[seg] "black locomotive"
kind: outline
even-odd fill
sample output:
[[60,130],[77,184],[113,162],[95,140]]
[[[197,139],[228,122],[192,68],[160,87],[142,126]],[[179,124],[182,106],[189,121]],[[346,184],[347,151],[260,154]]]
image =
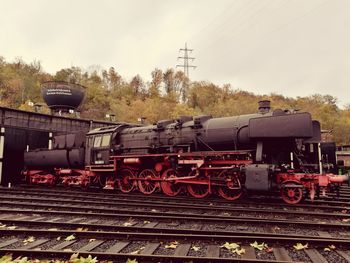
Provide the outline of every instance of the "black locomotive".
[[319,122],[312,119],[310,114],[278,109],[270,112],[270,101],[259,101],[259,113],[232,117],[214,118],[210,116],[181,117],[176,120],[162,120],[153,125],[136,125],[125,123],[119,123],[114,126],[95,129],[85,135],[81,133],[55,136],[52,149],[39,149],[25,153],[26,177],[30,183],[77,185],[86,187],[95,184],[100,184],[106,188],[117,188],[124,192],[131,192],[136,188],[145,194],[151,194],[159,189],[169,196],[174,196],[182,192],[187,192],[194,197],[201,198],[211,193],[217,194],[229,200],[234,200],[240,197],[244,191],[259,191],[274,192],[279,191],[284,201],[288,203],[299,203],[307,193],[312,200],[316,195],[337,188],[341,183],[348,180],[348,176],[339,176],[328,173],[331,165],[325,163],[320,148],[321,131]]

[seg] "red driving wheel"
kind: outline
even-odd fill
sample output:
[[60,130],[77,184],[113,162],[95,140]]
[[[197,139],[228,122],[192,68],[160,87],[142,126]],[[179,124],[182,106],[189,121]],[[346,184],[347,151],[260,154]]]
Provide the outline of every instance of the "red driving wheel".
[[153,193],[159,186],[159,182],[153,179],[157,179],[158,176],[155,170],[151,169],[146,169],[141,171],[138,177],[138,187],[140,191],[141,192],[148,195]]
[[120,171],[119,176],[119,187],[122,193],[127,193],[131,192],[134,189],[135,185],[135,183],[133,179],[134,175],[134,173],[132,170],[128,169],[124,169]]
[[232,201],[237,199],[241,197],[242,193],[243,193],[241,183],[237,175],[227,170],[224,170],[218,175],[219,179],[224,180],[223,185],[218,187],[218,194],[222,197],[228,200]]
[[163,190],[163,193],[169,196],[174,196],[178,195],[181,191],[182,189],[182,185],[180,184],[178,184],[174,181],[163,181],[167,179],[177,178],[178,176],[177,172],[173,169],[167,169],[162,175],[161,189]]

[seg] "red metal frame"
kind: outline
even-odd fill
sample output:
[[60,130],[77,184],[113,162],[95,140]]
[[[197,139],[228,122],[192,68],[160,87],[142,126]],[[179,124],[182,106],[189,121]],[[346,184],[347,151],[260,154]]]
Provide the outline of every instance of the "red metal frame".
[[[31,170],[23,172],[30,183],[52,185],[59,183],[69,186],[80,186],[85,187],[105,181],[104,187],[112,189],[118,188],[124,192],[129,192],[137,188],[145,194],[151,194],[158,189],[162,189],[165,194],[173,196],[186,189],[193,196],[199,198],[215,193],[229,200],[234,200],[240,197],[243,191],[243,175],[239,168],[245,165],[253,163],[251,159],[251,151],[228,151],[212,152],[196,152],[153,154],[127,155],[112,156],[109,169],[101,169],[87,166],[85,170],[79,169],[57,169],[53,171]],[[333,184],[337,185],[347,180],[346,176],[336,176],[332,174],[301,173],[290,170],[273,174],[272,178],[278,186],[276,190],[280,189],[283,200],[288,203],[293,204],[299,202],[304,191],[308,192],[312,201],[315,197],[316,190],[320,190],[324,194]],[[152,171],[152,176],[138,177],[146,170]],[[123,171],[129,171],[127,175],[127,182],[123,182]],[[175,169],[170,177],[163,173],[171,169]],[[172,189],[174,185],[178,186]]]

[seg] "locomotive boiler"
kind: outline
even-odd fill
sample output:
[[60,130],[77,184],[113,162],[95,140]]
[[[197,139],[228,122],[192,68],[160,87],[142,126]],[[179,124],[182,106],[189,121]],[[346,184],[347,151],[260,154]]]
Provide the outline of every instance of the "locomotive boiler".
[[228,200],[235,200],[245,192],[278,192],[286,203],[299,203],[307,195],[312,199],[321,193],[325,195],[326,191],[334,190],[343,182],[347,181],[349,177],[334,175],[324,168],[331,167],[324,162],[320,149],[320,123],[312,119],[311,114],[278,109],[271,112],[269,101],[260,101],[258,113],[231,117],[213,118],[209,116],[184,116],[174,120],[163,120],[151,125],[137,125],[125,123],[119,123],[114,126],[95,129],[85,134],[62,135],[56,138],[53,149],[40,149],[25,153],[26,170],[25,175],[30,183],[49,184],[81,185],[85,187],[95,184],[99,184],[106,188],[117,188],[123,192],[130,192],[136,189],[147,195],[159,191],[171,197],[185,192],[199,199],[211,194],[216,194]]

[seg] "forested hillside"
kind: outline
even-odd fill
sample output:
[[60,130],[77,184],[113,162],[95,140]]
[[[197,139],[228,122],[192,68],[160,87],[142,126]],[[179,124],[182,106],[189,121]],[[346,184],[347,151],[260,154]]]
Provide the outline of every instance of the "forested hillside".
[[[181,115],[197,115],[206,114],[214,116],[229,116],[257,112],[257,102],[262,99],[267,99],[271,100],[273,108],[290,108],[310,112],[314,119],[321,121],[322,129],[333,130],[334,138],[338,144],[350,144],[350,105],[341,110],[337,105],[337,99],[332,96],[316,94],[305,98],[302,93],[298,98],[291,98],[278,94],[256,95],[252,93],[236,89],[229,84],[219,86],[206,81],[192,82],[180,71],[172,69],[161,70],[156,68],[150,74],[151,81],[146,82],[138,75],[128,80],[119,75],[115,68],[95,70],[84,70],[78,67],[62,69],[54,75],[46,73],[42,68],[40,62],[36,61],[28,64],[19,59],[12,63],[6,62],[4,58],[0,57],[0,105],[2,106],[27,110],[35,110],[28,105],[28,101],[43,102],[40,92],[40,83],[45,81],[54,80],[66,81],[80,84],[87,87],[87,95],[81,111],[81,117],[100,119],[104,119],[106,113],[114,114],[118,121],[136,122],[139,117],[146,117],[146,123],[152,123],[160,119],[175,118]],[[43,112],[49,112],[47,108],[43,108]]]

